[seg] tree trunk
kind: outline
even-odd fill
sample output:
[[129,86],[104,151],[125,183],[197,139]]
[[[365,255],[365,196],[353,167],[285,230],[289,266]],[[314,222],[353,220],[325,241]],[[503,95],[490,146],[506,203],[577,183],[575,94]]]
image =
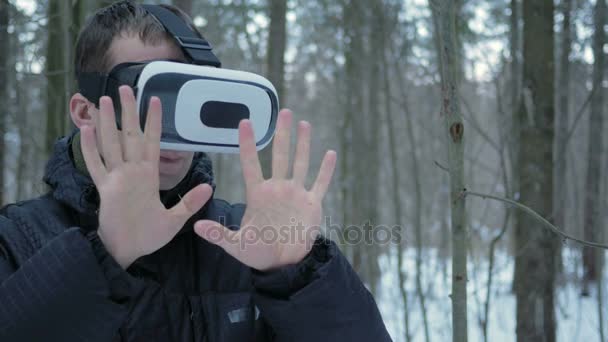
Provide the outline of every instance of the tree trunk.
[[[422,192],[422,183],[420,175],[420,165],[418,157],[416,153],[417,148],[416,138],[414,128],[414,121],[408,105],[407,86],[404,79],[405,73],[401,68],[398,68],[396,76],[398,80],[398,86],[402,91],[401,98],[402,100],[403,114],[406,119],[406,130],[405,134],[408,143],[411,166],[410,170],[414,188],[413,208],[412,213],[416,244],[416,292],[420,305],[422,317],[425,341],[430,341],[430,336],[424,287],[422,282],[423,270],[423,250],[424,246],[423,241],[423,225],[422,221],[423,213],[422,207],[423,203]],[[389,120],[389,124],[391,131],[391,135],[394,135],[395,125],[393,120]],[[394,142],[390,142],[392,147]]]
[[[7,109],[9,103],[7,81],[9,70],[9,57],[8,55],[11,50],[9,48],[9,34],[8,30],[10,5],[8,0],[0,0],[0,83],[0,108]],[[0,116],[0,207],[2,207],[4,202],[4,184],[5,186],[4,175],[6,166],[4,160],[5,160],[6,150],[4,141],[5,141],[4,137],[6,133],[6,126],[5,122],[8,115],[4,114]],[[14,72],[12,69],[10,72]]]
[[[352,140],[349,134],[342,134],[340,138],[340,147],[341,155],[339,172],[340,170],[340,178],[342,181],[340,187],[340,193],[342,217],[341,224],[342,224],[343,240],[346,241],[347,235],[346,227],[350,222],[350,216],[352,205],[350,166],[350,155],[349,150]],[[355,271],[360,271],[360,261],[357,246],[349,243],[344,243],[343,247]],[[352,114],[349,110],[348,100],[343,104],[344,112],[341,124],[340,130],[346,133],[350,127],[352,120]],[[348,94],[348,86],[345,86],[347,90],[344,95]],[[349,99],[346,95],[342,98]]]
[[[405,218],[403,213],[405,206],[401,197],[402,183],[401,179],[402,167],[397,150],[400,145],[398,138],[397,118],[393,115],[391,78],[390,77],[390,66],[386,54],[393,50],[394,45],[389,49],[387,45],[392,43],[392,36],[387,27],[387,11],[383,6],[383,0],[376,0],[375,5],[382,11],[377,14],[382,16],[382,20],[377,21],[380,34],[374,38],[378,39],[377,56],[381,64],[379,68],[382,72],[384,100],[384,115],[388,130],[389,153],[392,166],[391,170],[392,180],[391,184],[395,211],[394,217],[397,222],[402,222]],[[410,342],[412,339],[409,315],[409,298],[406,286],[406,273],[403,269],[403,252],[405,239],[402,225],[398,223],[398,232],[400,239],[397,247],[397,270],[399,285],[399,291],[403,305],[404,321],[404,336],[406,342]],[[404,104],[402,115],[408,119],[408,132],[412,129],[413,121],[411,117],[412,113],[407,108],[407,99],[406,86],[404,81],[405,73],[401,68],[400,61],[395,60],[395,69],[398,82],[396,87],[403,91],[402,100]],[[423,295],[421,302],[426,341],[429,338],[427,316]],[[422,213],[420,208],[422,204],[418,196],[415,202],[417,219],[421,218]],[[415,145],[410,142],[410,148],[415,157]],[[419,180],[416,174],[416,189],[419,190]],[[414,169],[418,169],[417,163]],[[418,279],[421,274],[417,273]]]
[[[12,72],[8,82],[15,91],[15,95],[11,102],[11,108],[13,113],[19,113],[15,116],[15,120],[19,141],[19,145],[16,170],[16,185],[14,201],[20,201],[29,198],[31,198],[27,189],[30,187],[32,178],[32,169],[37,169],[31,162],[32,158],[37,158],[36,154],[40,155],[40,153],[32,153],[35,149],[36,144],[34,136],[28,132],[36,131],[30,123],[33,114],[27,107],[27,102],[28,92],[25,90],[27,86],[22,78],[19,82],[17,72]],[[14,70],[18,56],[21,56],[23,52],[17,35],[12,34],[9,41],[10,49],[14,53],[9,57],[10,69]],[[44,123],[38,115],[36,121]]]
[[[386,57],[386,43],[388,39],[387,34],[385,31],[382,40],[382,65],[384,89],[384,110],[388,131],[388,138],[390,158],[392,166],[391,170],[392,180],[392,192],[395,211],[394,217],[397,222],[401,222],[404,218],[403,212],[404,204],[401,197],[401,181],[400,177],[401,173],[401,165],[397,151],[398,146],[395,121],[392,111],[393,109],[391,105],[392,91],[390,83],[389,68],[389,64]],[[405,341],[409,342],[412,340],[409,316],[409,301],[406,286],[406,275],[403,269],[403,249],[405,249],[402,225],[398,223],[398,233],[401,237],[397,246],[397,270],[399,285],[399,291],[403,305],[404,321],[404,333]]]
[[[510,84],[511,106],[511,124],[508,128],[505,140],[507,144],[509,153],[509,158],[511,166],[511,191],[513,195],[519,193],[519,175],[518,160],[520,127],[519,116],[518,117],[521,94],[520,79],[521,70],[520,53],[520,27],[521,13],[519,4],[519,0],[511,0],[510,5],[511,14],[510,17],[510,31],[509,46],[511,58],[511,79]],[[518,281],[517,276],[515,272],[511,290],[515,292],[515,285]],[[517,220],[516,214],[512,216],[512,224],[515,225]]]
[[452,205],[451,216],[452,238],[452,316],[453,342],[462,342],[468,340],[467,319],[467,294],[466,290],[467,278],[467,263],[468,237],[465,214],[465,202],[461,197],[464,186],[464,146],[463,142],[464,128],[460,112],[458,99],[459,75],[460,71],[457,45],[456,14],[455,2],[449,0],[434,0],[430,2],[436,35],[437,52],[440,60],[442,113],[446,124],[445,128],[448,135],[448,165],[450,176],[450,201]]
[[[570,89],[570,63],[569,58],[572,51],[572,33],[571,17],[574,0],[564,0],[562,4],[563,8],[563,19],[561,37],[561,45],[560,68],[559,77],[560,77],[558,90],[559,94],[559,105],[556,138],[557,141],[556,148],[557,153],[565,152],[565,139],[568,134],[570,105],[569,97]],[[555,173],[555,215],[555,222],[557,226],[564,230],[567,225],[565,224],[566,210],[566,191],[562,185],[566,183],[566,169],[567,163],[558,161],[565,156],[557,156],[557,163]]]
[[597,298],[598,320],[598,328],[600,337],[600,341],[606,341],[605,336],[604,308],[603,306],[604,288],[603,271],[602,273],[603,266],[604,250],[598,250],[598,263],[600,264],[599,268],[597,284]]
[[[397,223],[404,221],[403,211],[404,205],[401,195],[401,165],[397,151],[399,144],[397,140],[396,125],[396,120],[393,115],[393,109],[391,105],[392,93],[389,70],[389,65],[386,54],[387,52],[387,41],[390,41],[390,33],[386,31],[386,26],[383,26],[381,55],[384,90],[384,110],[388,131],[388,139],[390,158],[392,166],[391,170],[392,180],[392,192],[395,211],[394,217]],[[405,341],[409,342],[412,340],[409,316],[409,301],[406,286],[406,274],[403,268],[403,252],[405,239],[403,233],[402,225],[398,223],[397,227],[400,239],[397,245],[397,270],[399,285],[399,291],[403,307],[404,321],[404,333]],[[403,75],[402,71],[398,68],[397,73]],[[404,111],[405,116],[410,114]]]
[[61,13],[62,33],[63,51],[62,55],[63,63],[63,95],[61,98],[64,102],[64,110],[57,114],[60,118],[61,124],[59,137],[71,131],[72,123],[68,116],[68,102],[75,90],[75,76],[73,64],[73,54],[76,34],[73,33],[78,30],[74,24],[80,22],[80,13],[79,9],[84,0],[76,0],[74,1],[61,1],[60,9]]
[[[600,219],[600,210],[601,206],[600,189],[601,158],[603,151],[603,137],[602,133],[603,123],[604,87],[603,87],[605,68],[605,54],[603,49],[606,42],[604,27],[606,23],[607,9],[605,0],[597,0],[594,13],[595,29],[593,39],[594,62],[593,73],[593,93],[591,101],[589,125],[588,158],[585,192],[584,239],[588,241],[598,241],[599,231],[603,229]],[[583,287],[583,293],[588,293],[589,284],[598,280],[597,250],[584,246],[583,251],[583,266],[584,270]]]
[[26,192],[31,177],[27,177],[32,173],[28,169],[28,162],[32,157],[32,146],[34,142],[29,137],[29,132],[31,132],[30,122],[29,118],[32,114],[27,111],[25,102],[24,102],[22,93],[23,89],[20,84],[16,84],[16,103],[15,108],[18,108],[18,112],[17,123],[20,140],[19,152],[17,168],[17,182],[16,199],[17,201],[24,200],[29,197],[30,194]]
[[509,47],[511,58],[511,105],[513,110],[516,111],[519,104],[520,92],[520,59],[519,55],[520,51],[520,17],[519,0],[510,0],[510,12],[511,10],[510,18]]
[[[266,76],[272,83],[276,89],[281,107],[286,107],[285,84],[285,54],[287,39],[286,24],[287,0],[268,0],[270,22],[269,27],[266,61]],[[261,165],[265,178],[271,175],[272,148],[265,148],[260,154]]]
[[[369,23],[370,27],[368,38],[370,49],[368,59],[369,63],[368,72],[367,93],[369,97],[367,113],[359,110],[359,116],[357,120],[361,126],[362,135],[358,140],[364,142],[364,145],[359,145],[360,149],[358,155],[365,159],[365,164],[371,168],[357,168],[357,178],[365,195],[360,194],[364,211],[360,223],[364,225],[365,233],[373,237],[373,230],[378,224],[378,193],[379,173],[371,170],[379,170],[380,160],[378,145],[380,145],[379,136],[380,127],[378,118],[382,117],[380,107],[380,83],[382,72],[381,68],[382,56],[384,52],[383,40],[385,20],[384,5],[382,0],[374,0],[368,3],[372,11],[368,14],[364,14],[364,22]],[[370,279],[370,287],[375,294],[381,274],[378,259],[381,250],[378,244],[373,243],[366,247],[367,267]]]
[[[354,0],[344,8],[344,30],[347,37],[345,49],[345,88],[346,92],[345,101],[345,120],[343,130],[345,138],[344,143],[343,158],[347,158],[344,172],[346,176],[343,180],[346,186],[344,199],[347,203],[344,219],[345,227],[352,224],[356,224],[357,229],[361,229],[360,220],[364,215],[362,201],[366,200],[362,196],[362,188],[359,184],[359,166],[362,162],[362,158],[359,154],[361,142],[360,138],[362,135],[360,117],[364,103],[361,76],[361,59],[364,47],[361,24],[362,10],[361,0]],[[365,261],[365,250],[362,245],[353,245],[354,250],[353,266],[365,283],[370,284],[370,279]]]
[[269,0],[270,21],[268,41],[267,58],[267,74],[268,78],[273,84],[284,106],[285,98],[284,74],[285,72],[285,54],[287,39],[286,24],[287,0]]
[[[567,193],[564,184],[567,184],[567,163],[565,162],[567,139],[569,124],[570,103],[569,99],[570,89],[570,63],[569,59],[572,49],[572,38],[573,32],[571,22],[574,0],[564,0],[562,3],[563,19],[561,37],[561,50],[558,94],[559,98],[559,105],[556,136],[555,151],[559,154],[555,156],[554,185],[554,216],[556,225],[562,229],[568,226],[566,223],[566,212],[568,207],[566,203]],[[557,275],[562,275],[562,265],[561,246],[557,246],[556,257]],[[559,280],[563,277],[558,276]]]
[[[554,104],[554,7],[553,0],[523,0],[524,42],[523,52],[524,56],[523,90],[520,108],[520,118],[521,125],[519,150],[520,200],[523,204],[535,209],[540,215],[552,221],[553,207],[553,174]],[[516,331],[518,341],[542,341],[553,342],[556,338],[555,303],[554,297],[555,287],[555,271],[556,251],[559,240],[536,220],[522,211],[517,211],[515,269],[517,281],[515,288],[517,304]]]
[[65,47],[65,41],[66,37],[65,32],[64,16],[62,14],[62,0],[49,0],[48,6],[48,36],[46,58],[46,64],[47,86],[46,92],[47,98],[47,116],[46,139],[45,147],[47,155],[51,155],[55,140],[63,134],[67,115],[67,100],[65,95],[66,85],[66,78],[68,74],[65,63],[65,53],[69,53],[63,48],[57,47]]
[[509,219],[512,215],[510,210],[506,210],[505,213],[503,224],[501,231],[493,238],[490,244],[489,251],[487,275],[487,284],[486,295],[484,303],[482,326],[482,331],[485,342],[490,341],[488,337],[488,330],[490,319],[490,314],[491,300],[493,292],[492,286],[493,286],[494,267],[495,253],[496,247],[497,245],[504,235],[509,225]]
[[416,154],[417,146],[415,138],[414,125],[410,112],[406,110],[407,124],[406,136],[408,137],[408,143],[410,148],[411,166],[411,175],[414,185],[414,207],[413,212],[415,236],[416,240],[416,291],[419,299],[422,316],[425,340],[426,342],[430,342],[430,336],[425,299],[424,288],[422,281],[423,265],[423,247],[422,204],[423,204],[419,164],[418,158]]

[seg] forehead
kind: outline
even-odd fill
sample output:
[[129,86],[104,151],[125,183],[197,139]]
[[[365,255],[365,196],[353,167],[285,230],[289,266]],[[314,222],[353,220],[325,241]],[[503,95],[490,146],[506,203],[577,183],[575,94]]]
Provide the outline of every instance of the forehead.
[[119,36],[114,39],[110,47],[110,54],[112,63],[111,67],[126,62],[138,62],[159,59],[167,59],[184,60],[184,56],[177,46],[165,40],[162,40],[156,44],[145,43],[137,36]]

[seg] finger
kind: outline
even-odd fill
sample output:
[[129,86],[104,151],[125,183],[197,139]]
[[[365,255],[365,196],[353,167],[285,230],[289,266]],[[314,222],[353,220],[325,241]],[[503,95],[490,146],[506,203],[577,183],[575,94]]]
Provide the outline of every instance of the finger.
[[309,165],[310,149],[310,145],[311,127],[309,123],[305,121],[301,121],[298,125],[298,139],[296,147],[296,151],[293,169],[293,181],[299,184],[304,184],[307,174]]
[[95,135],[95,131],[93,127],[85,126],[81,128],[81,148],[87,169],[93,181],[96,185],[100,184],[108,173],[101,159],[98,149]]
[[106,96],[105,96],[100,99],[100,110],[99,125],[101,141],[101,150],[107,169],[111,170],[124,162],[121,144],[116,124],[116,119],[112,99]]
[[142,147],[143,143],[142,138],[142,134],[139,122],[139,116],[136,107],[136,101],[132,89],[128,86],[121,86],[119,90],[122,109],[122,116],[121,120],[122,126],[123,155],[125,161],[138,161],[143,158]]
[[209,184],[201,184],[190,190],[186,195],[183,196],[183,197],[178,204],[177,204],[169,210],[170,214],[174,221],[174,225],[176,229],[180,229],[191,216],[198,212],[211,197],[213,190]]
[[158,97],[152,97],[150,100],[148,112],[146,118],[146,124],[144,134],[144,142],[145,146],[144,153],[144,159],[151,161],[158,162],[160,157],[160,143],[162,128],[162,108],[160,100]]
[[264,180],[262,174],[261,168],[256,147],[253,129],[250,120],[242,120],[239,125],[239,134],[240,158],[243,175],[246,186],[249,187],[255,184],[260,183]]
[[278,179],[282,179],[286,178],[289,164],[289,156],[290,134],[292,119],[292,113],[288,110],[282,110],[279,114],[277,124],[277,130],[274,138],[272,154],[272,178]]
[[323,198],[328,188],[332,178],[335,169],[337,157],[335,151],[329,150],[325,155],[320,168],[319,173],[311,190],[318,198]]
[[241,235],[238,231],[232,231],[221,224],[217,222],[209,220],[202,220],[195,223],[194,228],[195,233],[204,239],[222,248],[229,254],[239,260],[240,255]]

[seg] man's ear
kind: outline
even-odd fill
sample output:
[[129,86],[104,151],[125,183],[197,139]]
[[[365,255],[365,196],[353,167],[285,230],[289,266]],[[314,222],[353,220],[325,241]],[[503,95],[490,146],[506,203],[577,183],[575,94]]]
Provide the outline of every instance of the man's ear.
[[69,105],[70,107],[70,115],[73,122],[76,127],[81,128],[82,126],[89,125],[94,126],[94,121],[93,112],[96,110],[94,104],[87,100],[84,96],[79,93],[76,93],[71,97]]

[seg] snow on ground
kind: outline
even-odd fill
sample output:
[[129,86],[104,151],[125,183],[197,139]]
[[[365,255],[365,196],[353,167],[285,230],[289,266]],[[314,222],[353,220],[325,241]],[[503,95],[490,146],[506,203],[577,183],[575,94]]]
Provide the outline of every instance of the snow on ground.
[[[556,316],[558,323],[558,341],[571,342],[569,341],[600,342],[599,332],[597,295],[594,288],[592,295],[586,298],[581,298],[578,284],[571,280],[580,278],[580,252],[576,249],[564,249],[564,273],[570,280],[557,289],[557,301]],[[435,249],[426,249],[423,253],[423,283],[426,290],[426,302],[429,331],[432,341],[451,341],[451,311],[449,274],[450,260],[447,260],[447,277],[444,276],[443,267]],[[488,341],[515,341],[515,297],[510,292],[514,263],[514,259],[503,251],[496,251],[488,331]],[[398,286],[396,254],[382,256],[379,261],[383,274],[377,300],[379,307],[388,330],[395,342],[405,342],[404,309]],[[469,341],[483,341],[483,334],[478,319],[482,316],[487,288],[487,271],[488,261],[469,263],[468,301],[469,313],[468,321],[469,331]],[[406,249],[403,267],[406,277],[410,331],[414,341],[424,341],[424,331],[419,300],[416,295],[415,278],[415,249]],[[608,302],[606,298],[608,276],[604,278],[604,320],[608,315]],[[606,321],[604,329],[608,329]]]

